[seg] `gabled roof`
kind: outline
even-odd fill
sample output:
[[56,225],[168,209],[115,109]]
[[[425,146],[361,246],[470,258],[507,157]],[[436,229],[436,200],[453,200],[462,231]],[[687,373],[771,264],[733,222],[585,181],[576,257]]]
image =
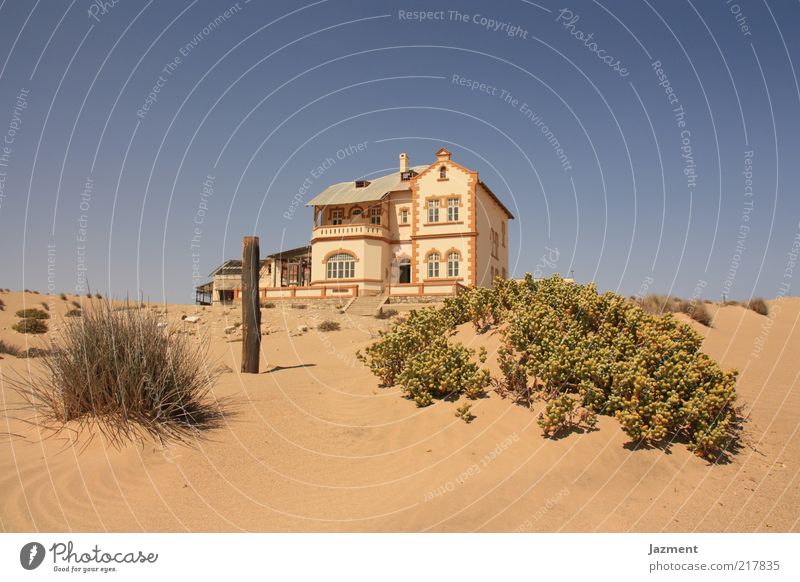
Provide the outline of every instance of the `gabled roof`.
[[[390,174],[373,179],[368,186],[357,188],[355,180],[335,184],[327,188],[308,202],[305,206],[318,206],[376,201],[381,200],[388,192],[410,190],[410,182],[400,180],[400,172],[396,171]],[[416,172],[420,172],[429,167],[426,165],[409,168]]]

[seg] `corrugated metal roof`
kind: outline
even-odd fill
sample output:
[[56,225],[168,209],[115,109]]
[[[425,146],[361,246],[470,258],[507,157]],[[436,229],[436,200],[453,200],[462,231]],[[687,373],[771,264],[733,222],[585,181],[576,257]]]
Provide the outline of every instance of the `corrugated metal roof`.
[[[400,171],[384,176],[373,179],[367,187],[356,188],[355,181],[344,182],[332,185],[308,202],[305,206],[316,206],[375,201],[382,199],[389,192],[410,189],[409,182],[400,180]],[[419,174],[429,166],[417,166],[410,169]]]

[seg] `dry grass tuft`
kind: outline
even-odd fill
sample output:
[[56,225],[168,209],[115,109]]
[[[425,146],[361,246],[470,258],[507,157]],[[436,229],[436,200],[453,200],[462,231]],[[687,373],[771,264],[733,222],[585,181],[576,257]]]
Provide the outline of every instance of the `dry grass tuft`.
[[28,308],[26,309],[18,310],[15,315],[20,318],[37,319],[49,319],[50,317],[48,313],[39,309],[35,308]]
[[691,301],[671,296],[650,294],[636,301],[645,312],[655,315],[662,315],[666,313],[684,313],[696,321],[710,328],[713,320],[704,302],[700,300]]
[[378,319],[389,319],[393,317],[398,315],[398,310],[391,308],[382,309],[374,316]]
[[746,306],[748,309],[752,310],[761,315],[767,316],[769,313],[769,308],[765,301],[761,298],[754,298],[749,300]]
[[321,322],[321,323],[317,325],[317,330],[325,332],[338,331],[342,328],[338,322],[331,320],[326,320]]
[[64,301],[67,301],[68,299],[67,295],[64,293],[60,293],[59,297]]
[[41,319],[35,318],[23,318],[12,326],[12,330],[25,334],[38,334],[47,333],[48,329],[47,323]]
[[6,354],[12,356],[18,356],[20,352],[20,348],[13,345],[9,344],[2,340],[0,340],[0,354]]
[[221,403],[212,402],[209,393],[220,372],[219,367],[209,367],[206,358],[207,348],[176,329],[158,327],[160,317],[146,310],[114,311],[107,300],[83,312],[83,318],[65,319],[61,330],[38,360],[43,372],[24,381],[12,380],[12,387],[36,410],[39,424],[61,430],[70,422],[78,422],[81,428],[90,425],[97,426],[115,447],[148,435],[161,440],[186,440],[219,425],[223,417]]
[[275,308],[275,306],[276,306],[274,302],[264,302],[260,304],[260,308],[267,309]]

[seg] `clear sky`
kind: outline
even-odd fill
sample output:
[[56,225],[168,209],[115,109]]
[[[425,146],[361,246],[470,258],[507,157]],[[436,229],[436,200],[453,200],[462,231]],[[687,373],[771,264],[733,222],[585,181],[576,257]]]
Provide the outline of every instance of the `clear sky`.
[[193,302],[193,286],[224,259],[241,257],[241,236],[259,234],[262,255],[308,243],[313,213],[302,204],[331,183],[394,171],[400,152],[407,152],[413,165],[431,163],[438,147],[446,146],[458,162],[477,171],[517,217],[510,230],[512,274],[558,272],[630,295],[645,291],[718,299],[797,294],[800,274],[792,259],[800,244],[800,91],[795,66],[800,64],[800,2],[650,0],[449,2],[321,0],[316,2],[261,1],[7,0],[0,2],[0,286],[72,292],[86,280],[95,292]]

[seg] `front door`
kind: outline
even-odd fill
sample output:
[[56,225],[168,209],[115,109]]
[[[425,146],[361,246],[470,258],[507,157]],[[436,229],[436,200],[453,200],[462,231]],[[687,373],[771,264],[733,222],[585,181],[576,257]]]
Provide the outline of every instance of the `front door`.
[[404,284],[411,282],[411,267],[410,263],[404,263],[399,265],[399,283]]

